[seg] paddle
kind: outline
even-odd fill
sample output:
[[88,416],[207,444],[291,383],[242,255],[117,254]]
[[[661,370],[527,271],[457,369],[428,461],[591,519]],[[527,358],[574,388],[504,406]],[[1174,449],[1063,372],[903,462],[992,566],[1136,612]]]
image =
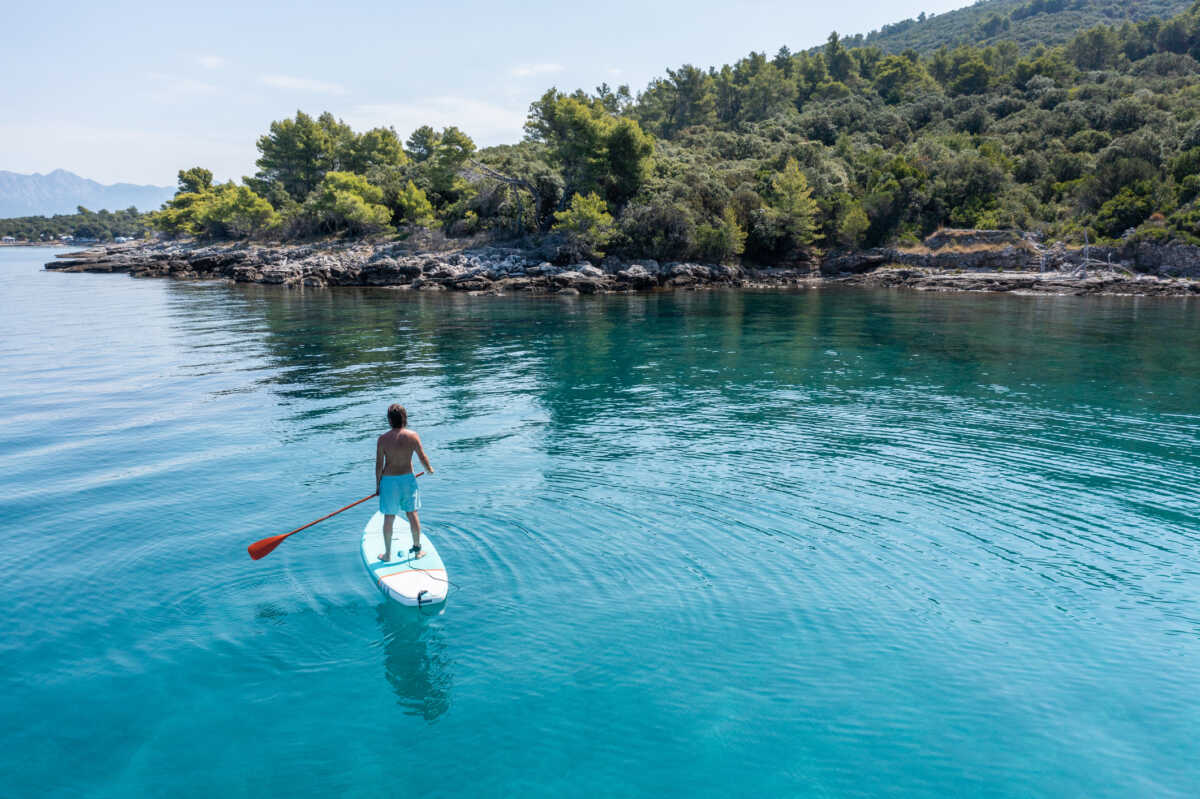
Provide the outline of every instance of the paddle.
[[[288,533],[268,537],[255,542],[248,546],[248,552],[251,558],[255,560],[261,559],[274,550],[282,541],[290,536],[329,518],[369,500],[378,495],[376,492],[327,515],[306,524]],[[425,473],[421,472],[414,476],[419,477]]]

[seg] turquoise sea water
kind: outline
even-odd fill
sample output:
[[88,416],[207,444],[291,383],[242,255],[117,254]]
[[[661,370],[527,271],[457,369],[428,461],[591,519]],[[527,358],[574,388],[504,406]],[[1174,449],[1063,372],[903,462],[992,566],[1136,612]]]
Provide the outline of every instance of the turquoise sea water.
[[[7,796],[1196,796],[1200,785],[1200,304],[1189,300],[941,295],[902,292],[684,293],[626,297],[476,298],[369,290],[306,291],[41,272],[47,250],[0,249],[0,730],[0,794]],[[293,528],[373,491],[373,443],[391,401],[405,402],[439,473],[422,481],[423,517],[458,585],[440,616],[386,607],[365,575],[356,549],[370,503],[293,537],[262,562],[245,556],[250,541]]]

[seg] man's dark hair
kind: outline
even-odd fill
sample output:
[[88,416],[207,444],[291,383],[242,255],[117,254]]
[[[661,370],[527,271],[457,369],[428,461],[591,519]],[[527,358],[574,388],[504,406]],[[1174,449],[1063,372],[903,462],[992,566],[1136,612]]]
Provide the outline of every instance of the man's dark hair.
[[391,428],[404,428],[407,423],[407,413],[404,407],[399,404],[393,404],[388,407],[387,415]]

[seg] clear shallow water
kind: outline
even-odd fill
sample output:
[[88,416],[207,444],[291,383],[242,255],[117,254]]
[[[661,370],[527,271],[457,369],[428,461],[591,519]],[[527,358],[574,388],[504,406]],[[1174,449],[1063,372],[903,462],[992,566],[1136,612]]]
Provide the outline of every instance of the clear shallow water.
[[[265,795],[321,796],[972,795],[1190,796],[1200,792],[1200,305],[1185,300],[937,295],[886,292],[710,293],[598,298],[482,298],[375,291],[301,291],[40,272],[47,250],[0,249],[0,608],[0,792],[7,796]],[[439,617],[384,607],[358,561],[359,508],[294,537],[259,563],[244,555],[249,541],[295,527],[372,491],[373,443],[389,401],[404,401],[440,473],[422,483],[423,517],[459,587]]]

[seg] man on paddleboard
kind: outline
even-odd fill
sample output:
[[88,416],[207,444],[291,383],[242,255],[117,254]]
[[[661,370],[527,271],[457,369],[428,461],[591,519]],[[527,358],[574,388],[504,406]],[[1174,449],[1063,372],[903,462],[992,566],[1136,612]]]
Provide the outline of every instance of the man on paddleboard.
[[378,556],[381,561],[391,561],[392,532],[395,515],[402,511],[407,515],[411,529],[413,545],[408,551],[417,559],[424,555],[420,543],[420,523],[418,513],[420,501],[416,478],[412,473],[411,457],[416,453],[428,475],[435,473],[424,451],[418,433],[407,428],[407,414],[405,408],[397,403],[388,407],[387,416],[391,429],[380,436],[377,441],[376,466],[376,480],[380,511],[384,516],[383,528],[385,551]]

